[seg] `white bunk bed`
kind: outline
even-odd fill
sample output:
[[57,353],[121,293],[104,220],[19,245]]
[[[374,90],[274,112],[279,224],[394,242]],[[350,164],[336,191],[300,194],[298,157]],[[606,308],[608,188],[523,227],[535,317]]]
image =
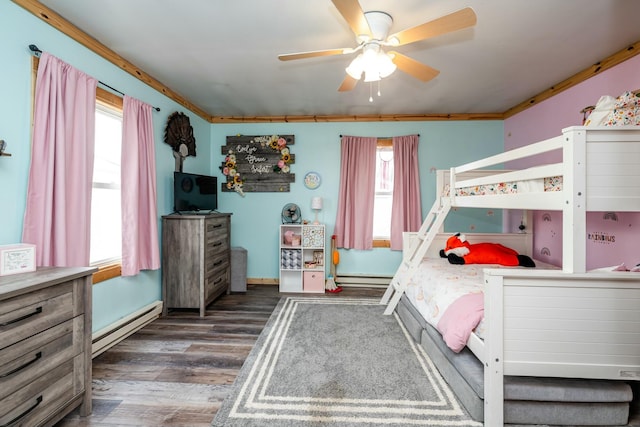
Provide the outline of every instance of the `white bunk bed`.
[[[563,212],[563,271],[568,272],[585,272],[586,258],[586,211],[625,211],[640,212],[640,130],[636,127],[572,127],[563,130],[562,135],[517,149],[451,169],[450,186],[457,189],[471,186],[533,180],[557,176],[562,176],[562,187],[560,191],[527,192],[512,194],[501,194],[482,196],[456,196],[451,192],[451,205],[462,207],[486,207],[512,209],[558,210]],[[457,180],[459,174],[548,152],[562,149],[562,159],[560,163],[540,165],[536,167],[468,180]]]
[[[586,211],[640,211],[640,127],[572,127],[563,130],[560,136],[450,169],[447,184],[439,179],[438,197],[431,212],[433,218],[426,220],[403,260],[403,265],[413,268],[425,255],[434,254],[440,249],[443,236],[438,234],[450,207],[556,210],[563,212],[563,270],[489,268],[484,270],[484,340],[472,333],[467,345],[484,365],[484,419],[487,426],[503,425],[504,375],[623,380],[640,381],[640,273],[624,272],[586,272]],[[547,177],[562,177],[562,186],[551,191],[519,192],[504,194],[460,195],[460,189],[501,183],[540,180]],[[547,152],[561,149],[563,161],[516,171],[487,172],[481,169]],[[394,277],[381,303],[388,304],[386,314],[395,307],[405,287]],[[507,235],[507,246],[514,247],[519,237]],[[531,246],[531,237],[524,235],[524,248]]]

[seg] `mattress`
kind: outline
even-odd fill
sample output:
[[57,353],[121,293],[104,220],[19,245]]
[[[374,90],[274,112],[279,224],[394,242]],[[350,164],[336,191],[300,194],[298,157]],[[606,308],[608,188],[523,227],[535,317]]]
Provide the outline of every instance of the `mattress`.
[[[447,344],[453,351],[458,352],[463,349],[472,331],[481,339],[484,335],[484,312],[483,271],[487,268],[525,268],[523,267],[508,267],[492,264],[476,264],[456,265],[450,264],[446,258],[425,258],[409,280],[405,292],[407,298],[425,320],[429,324],[438,330]],[[558,269],[556,267],[536,261],[538,268]],[[407,273],[408,267],[402,267],[398,273],[401,281]]]
[[[455,196],[461,196],[491,195],[541,192],[562,191],[563,176],[556,176],[538,179],[512,182],[505,182],[468,187],[456,189]],[[446,185],[443,194],[449,196],[449,185]]]

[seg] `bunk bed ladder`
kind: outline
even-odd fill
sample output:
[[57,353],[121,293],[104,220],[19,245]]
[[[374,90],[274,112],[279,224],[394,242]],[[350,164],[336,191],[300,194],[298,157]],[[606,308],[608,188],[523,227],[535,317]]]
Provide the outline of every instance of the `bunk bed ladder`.
[[406,287],[414,272],[419,266],[421,262],[442,226],[451,208],[451,203],[449,198],[443,198],[442,201],[436,200],[424,221],[416,236],[415,241],[403,257],[401,265],[398,269],[388,286],[381,300],[380,304],[387,304],[384,315],[389,315],[393,312],[406,288]]

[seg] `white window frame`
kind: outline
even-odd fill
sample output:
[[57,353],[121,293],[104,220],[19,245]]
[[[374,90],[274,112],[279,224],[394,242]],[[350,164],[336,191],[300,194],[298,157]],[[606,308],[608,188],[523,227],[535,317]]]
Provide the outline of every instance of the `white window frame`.
[[[121,276],[121,258],[115,258],[117,259],[106,260],[97,265],[98,271],[93,274],[93,282],[94,284],[116,277]],[[98,87],[96,93],[97,108],[107,107],[108,109],[118,111],[122,114],[123,106],[123,98],[110,92]]]
[[[96,102],[96,142],[92,190],[92,208],[97,208],[99,199],[96,190],[116,190],[109,194],[109,202],[100,204],[107,209],[107,214],[99,219],[95,217],[96,213],[92,211],[92,229],[91,234],[92,250],[116,247],[115,252],[109,252],[98,259],[92,258],[90,266],[101,266],[121,263],[121,236],[113,236],[114,231],[121,230],[120,218],[122,213],[119,208],[121,196],[120,187],[120,156],[122,129],[122,110],[101,102]],[[99,137],[105,134],[105,130],[98,127],[99,120],[98,115],[109,117],[119,124],[117,131],[111,136],[109,142]],[[100,144],[114,145],[116,157],[98,159],[100,152]],[[106,176],[103,168],[101,174],[97,167],[106,165],[111,172],[107,172],[108,182],[96,181]],[[98,240],[104,242],[104,244],[98,244]],[[92,252],[92,257],[96,254]],[[105,222],[108,223],[105,228]]]
[[[374,232],[373,241],[373,247],[390,247],[390,224],[391,206],[389,206],[389,211],[387,215],[389,216],[389,236],[376,236]],[[378,138],[376,153],[376,165],[378,163],[379,150],[392,150],[392,138]],[[389,202],[391,205],[393,198],[393,165],[391,168],[391,188],[386,191],[379,191],[376,187],[376,199],[380,196],[385,197],[392,196]],[[375,225],[376,209],[376,205],[374,201],[374,223]],[[376,182],[378,179],[378,170],[376,167]],[[392,158],[391,162],[393,162]]]

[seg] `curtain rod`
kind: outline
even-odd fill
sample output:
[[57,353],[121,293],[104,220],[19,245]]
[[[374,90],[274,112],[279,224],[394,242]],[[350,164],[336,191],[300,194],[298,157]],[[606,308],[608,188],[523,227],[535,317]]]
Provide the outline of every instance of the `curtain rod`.
[[[375,137],[378,139],[391,139],[394,137]],[[344,136],[341,134],[338,136],[341,138]],[[415,134],[419,137],[420,137],[420,134]]]
[[[39,57],[43,53],[42,52],[36,45],[32,44],[28,46],[29,48],[35,56]],[[125,97],[124,93],[105,83],[101,81],[98,81],[99,84]],[[158,112],[162,110],[158,107],[151,107]]]

